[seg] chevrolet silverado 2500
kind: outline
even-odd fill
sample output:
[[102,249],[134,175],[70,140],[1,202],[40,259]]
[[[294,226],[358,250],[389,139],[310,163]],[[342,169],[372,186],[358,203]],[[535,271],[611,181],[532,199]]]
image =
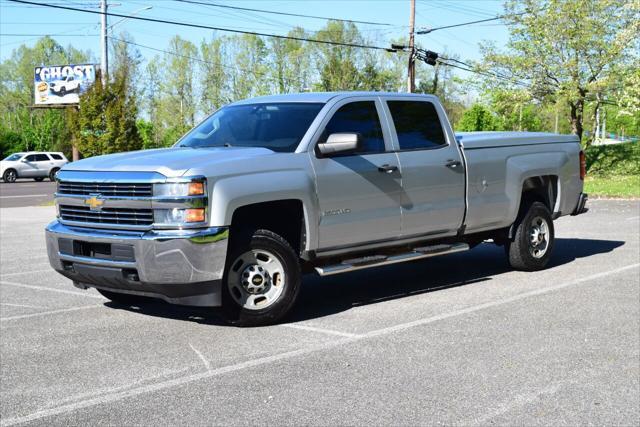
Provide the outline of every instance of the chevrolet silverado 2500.
[[555,218],[586,211],[583,189],[584,158],[577,136],[518,132],[454,133],[439,100],[434,96],[390,93],[310,93],[254,98],[220,108],[169,148],[100,156],[68,164],[57,175],[57,219],[46,227],[48,255],[53,268],[82,288],[93,287],[112,301],[126,304],[144,297],[160,298],[175,304],[219,307],[230,322],[240,325],[260,325],[280,321],[295,303],[303,272],[315,272],[323,276],[463,251],[489,240],[503,247],[514,269],[532,271],[544,268],[553,253]]

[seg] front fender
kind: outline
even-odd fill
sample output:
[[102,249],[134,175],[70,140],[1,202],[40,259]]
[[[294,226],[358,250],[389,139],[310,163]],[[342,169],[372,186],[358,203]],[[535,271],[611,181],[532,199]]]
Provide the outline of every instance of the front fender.
[[221,226],[231,224],[234,212],[241,207],[257,203],[285,200],[298,200],[302,201],[306,231],[306,247],[311,249],[317,247],[317,225],[319,220],[317,215],[318,209],[315,197],[315,191],[313,182],[306,172],[301,170],[283,170],[279,171],[262,172],[226,177],[217,180],[213,179],[213,188],[211,192],[211,224],[217,224]]

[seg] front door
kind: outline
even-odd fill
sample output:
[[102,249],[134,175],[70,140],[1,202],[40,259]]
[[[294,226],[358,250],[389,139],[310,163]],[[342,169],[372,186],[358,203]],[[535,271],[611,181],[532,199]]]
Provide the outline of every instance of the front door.
[[400,98],[387,99],[386,103],[391,119],[392,132],[402,170],[402,182],[404,198],[402,204],[402,237],[425,235],[430,236],[456,234],[462,223],[465,210],[465,172],[462,158],[453,134],[447,134],[442,124],[446,119],[445,111],[438,111],[434,103],[427,100],[409,100]]
[[360,148],[354,152],[326,158],[322,158],[315,150],[310,150],[311,161],[316,175],[317,196],[320,208],[320,221],[318,226],[319,250],[337,249],[369,242],[397,237],[400,232],[400,203],[402,195],[401,178],[396,154],[391,151],[391,144],[389,131],[381,125],[379,114],[382,107],[376,97],[360,97],[355,99],[348,99],[336,104],[321,126],[322,132],[316,143],[326,141],[327,137],[334,133],[356,133],[360,135]]

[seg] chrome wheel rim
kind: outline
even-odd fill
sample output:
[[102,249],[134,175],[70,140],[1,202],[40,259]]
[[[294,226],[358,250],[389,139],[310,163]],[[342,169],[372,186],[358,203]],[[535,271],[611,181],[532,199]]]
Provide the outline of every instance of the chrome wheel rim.
[[235,259],[230,268],[227,281],[229,292],[238,305],[247,310],[259,310],[269,307],[279,299],[283,292],[286,278],[283,265],[279,259],[271,252],[259,249],[255,249],[246,252]]
[[5,176],[5,181],[10,182],[14,182],[16,179],[16,173],[13,171],[8,171]]
[[530,224],[529,239],[529,248],[531,255],[535,258],[542,258],[547,251],[549,244],[549,227],[547,221],[543,218],[538,216],[533,218]]

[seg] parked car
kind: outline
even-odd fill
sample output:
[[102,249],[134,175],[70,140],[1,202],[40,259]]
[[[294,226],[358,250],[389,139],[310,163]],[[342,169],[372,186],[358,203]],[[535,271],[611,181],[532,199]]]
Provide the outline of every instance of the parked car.
[[[454,133],[439,99],[429,95],[346,92],[269,96],[237,102],[217,110],[170,148],[94,157],[69,164],[59,172],[56,199],[59,217],[45,228],[50,265],[82,289],[93,287],[112,301],[129,304],[143,297],[161,298],[172,303],[197,306],[220,306],[229,322],[239,325],[262,325],[280,321],[296,303],[303,271],[324,276],[464,251],[489,240],[504,247],[512,268],[527,271],[541,270],[548,264],[554,247],[554,219],[586,212],[587,195],[582,192],[586,161],[577,136],[544,133],[506,132]],[[429,281],[428,271],[422,270],[415,279]]]
[[80,87],[81,80],[77,79],[74,75],[71,75],[62,80],[57,80],[48,84],[51,91],[60,95],[60,96],[64,96],[68,93],[79,91]]
[[55,181],[55,176],[59,169],[69,162],[63,153],[59,152],[28,152],[24,153],[15,153],[0,161],[0,176],[6,183],[13,183],[19,178],[32,178],[36,181],[42,181],[48,177],[51,181]]

